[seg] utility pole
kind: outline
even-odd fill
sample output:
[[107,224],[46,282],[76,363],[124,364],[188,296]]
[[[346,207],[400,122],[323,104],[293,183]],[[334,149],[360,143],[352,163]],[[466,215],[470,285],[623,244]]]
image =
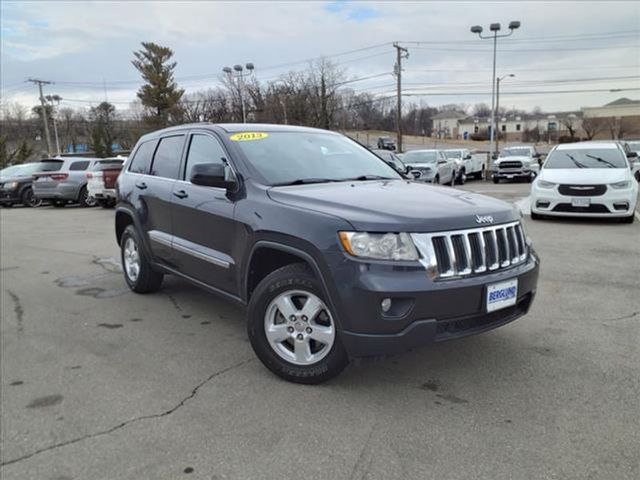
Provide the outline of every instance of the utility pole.
[[396,42],[394,42],[393,46],[397,51],[397,59],[394,68],[394,72],[397,78],[397,113],[396,118],[397,140],[397,151],[402,154],[402,94],[401,87],[402,65],[402,59],[410,57],[407,49],[401,46]]
[[48,125],[45,99],[43,93],[43,85],[47,85],[53,82],[36,79],[31,78],[27,81],[32,83],[37,84],[39,88],[39,92],[42,111],[41,111],[43,123],[48,155],[51,156],[52,154],[52,149],[51,142]]

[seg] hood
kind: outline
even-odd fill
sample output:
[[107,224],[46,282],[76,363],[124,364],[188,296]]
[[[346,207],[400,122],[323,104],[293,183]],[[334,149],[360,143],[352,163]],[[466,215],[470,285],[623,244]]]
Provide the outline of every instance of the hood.
[[0,178],[0,183],[19,182],[23,182],[27,180],[32,180],[32,175],[19,175],[21,176],[1,177]]
[[268,190],[269,197],[277,202],[339,217],[352,224],[355,229],[360,231],[427,232],[472,228],[480,226],[476,221],[476,215],[492,215],[495,224],[516,220],[520,218],[520,213],[513,205],[490,197],[450,188],[403,180],[385,181],[343,182],[293,186],[273,187]]
[[530,157],[526,156],[507,156],[503,157],[499,157],[495,162],[497,164],[503,161],[516,161],[527,162],[531,162],[532,160]]
[[540,173],[538,178],[547,181],[560,184],[610,184],[626,180],[630,180],[630,174],[628,169],[622,168],[581,168],[559,169],[543,168]]

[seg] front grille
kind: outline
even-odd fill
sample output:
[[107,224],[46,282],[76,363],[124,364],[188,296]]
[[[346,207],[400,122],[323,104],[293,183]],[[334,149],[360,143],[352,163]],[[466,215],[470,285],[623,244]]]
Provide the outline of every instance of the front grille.
[[505,162],[500,162],[498,167],[499,169],[518,168],[522,168],[522,162],[518,161],[503,161]]
[[579,196],[600,196],[605,194],[607,190],[607,185],[568,185],[560,184],[558,190],[561,195],[572,196],[576,197]]
[[600,204],[592,204],[586,207],[575,207],[568,203],[558,203],[552,210],[557,212],[580,213],[611,213],[608,208],[604,205]]
[[421,254],[423,263],[429,272],[436,278],[443,279],[460,277],[491,272],[517,265],[527,260],[527,247],[524,232],[519,221],[502,225],[447,232],[440,232],[428,234],[412,234],[413,241]]

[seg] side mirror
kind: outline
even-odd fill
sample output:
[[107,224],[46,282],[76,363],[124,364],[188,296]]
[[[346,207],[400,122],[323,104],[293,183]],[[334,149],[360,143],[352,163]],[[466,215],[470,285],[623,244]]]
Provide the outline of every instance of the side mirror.
[[638,157],[638,153],[634,151],[631,151],[626,154],[627,158],[636,158]]
[[448,163],[447,160],[441,160],[443,159],[439,160],[438,159],[438,164],[444,164]]
[[472,157],[469,153],[468,155],[464,157],[465,160],[469,160],[473,158]]
[[223,188],[230,190],[233,190],[237,184],[235,180],[230,180],[226,178],[225,167],[222,163],[207,163],[203,164],[197,164],[192,167],[190,181],[195,185]]
[[419,180],[417,179],[421,178],[422,174],[420,171],[416,170],[412,170],[408,172],[408,173],[413,176],[414,180]]

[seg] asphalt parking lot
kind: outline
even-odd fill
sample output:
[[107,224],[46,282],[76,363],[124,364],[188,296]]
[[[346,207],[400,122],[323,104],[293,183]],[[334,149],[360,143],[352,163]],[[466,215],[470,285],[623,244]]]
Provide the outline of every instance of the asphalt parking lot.
[[[268,372],[255,357],[246,338],[243,311],[182,281],[168,277],[161,293],[141,296],[128,292],[119,269],[119,251],[113,235],[113,210],[45,207],[37,209],[15,208],[1,210],[1,479],[249,479],[260,478],[393,479],[636,479],[640,477],[640,221],[632,225],[591,221],[524,221],[542,261],[538,296],[529,315],[492,332],[383,359],[360,360],[332,382],[316,387],[286,383]],[[469,183],[463,187],[518,203],[526,212],[528,184]]]

